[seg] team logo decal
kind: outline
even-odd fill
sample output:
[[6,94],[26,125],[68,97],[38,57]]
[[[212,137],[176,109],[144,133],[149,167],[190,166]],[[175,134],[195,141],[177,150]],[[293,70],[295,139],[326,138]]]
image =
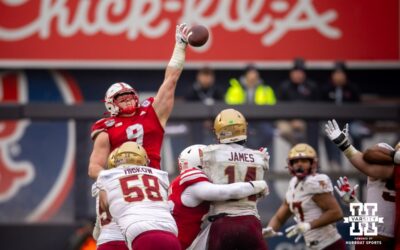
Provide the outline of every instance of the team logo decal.
[[[350,203],[350,211],[352,215],[348,217],[344,217],[344,223],[351,223],[350,232],[350,236],[377,236],[377,223],[383,223],[383,217],[379,217],[375,215],[378,208],[377,203]],[[358,223],[358,227],[356,226]]]
[[[20,120],[0,120],[0,222],[33,222],[49,220],[59,209],[64,203],[69,193],[74,180],[75,138],[75,122],[70,120],[55,121],[20,119]],[[0,72],[0,103],[14,103],[23,104],[39,102],[59,102],[69,104],[74,104],[82,100],[79,88],[70,76],[62,72],[40,71],[20,71],[16,72]]]

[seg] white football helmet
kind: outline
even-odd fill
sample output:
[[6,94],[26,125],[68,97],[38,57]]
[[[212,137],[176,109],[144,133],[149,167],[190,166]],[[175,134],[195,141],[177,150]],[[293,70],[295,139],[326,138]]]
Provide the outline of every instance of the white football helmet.
[[178,163],[179,169],[181,172],[187,169],[194,168],[201,169],[201,161],[200,156],[201,150],[205,148],[207,146],[205,145],[199,144],[195,144],[184,149],[180,154],[178,158]]
[[[116,116],[124,111],[118,105],[115,101],[115,97],[118,95],[126,93],[131,93],[134,95],[134,99],[136,102],[135,110],[139,105],[139,98],[137,93],[135,89],[130,86],[129,84],[121,82],[119,82],[111,85],[108,89],[105,96],[105,105],[108,112],[110,112],[111,116]],[[128,113],[132,113],[135,111],[130,109]]]

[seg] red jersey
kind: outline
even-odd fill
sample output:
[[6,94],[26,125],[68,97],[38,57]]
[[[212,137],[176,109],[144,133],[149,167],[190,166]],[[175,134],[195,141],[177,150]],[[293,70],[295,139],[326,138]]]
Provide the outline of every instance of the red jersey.
[[117,116],[104,118],[96,122],[92,127],[91,138],[92,136],[93,141],[100,132],[104,132],[108,133],[111,151],[125,142],[130,141],[134,141],[143,146],[147,153],[150,160],[149,166],[160,169],[160,159],[161,161],[160,153],[164,134],[164,130],[152,105],[154,98],[149,98],[142,102],[134,115],[130,117],[121,117]]
[[182,173],[171,183],[169,193],[170,193],[168,199],[174,203],[172,214],[176,222],[178,229],[178,238],[182,246],[182,250],[188,248],[201,230],[201,225],[203,217],[207,214],[209,210],[210,202],[204,201],[195,207],[188,207],[183,204],[181,198],[182,194],[186,188],[196,183],[204,181],[209,181],[208,177],[201,171],[193,168],[186,170]]

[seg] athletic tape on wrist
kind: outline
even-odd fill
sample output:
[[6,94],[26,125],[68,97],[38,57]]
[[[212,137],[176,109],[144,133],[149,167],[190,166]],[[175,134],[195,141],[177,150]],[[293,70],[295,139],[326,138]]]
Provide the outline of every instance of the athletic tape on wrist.
[[169,67],[175,67],[173,68],[183,69],[183,67],[185,60],[185,52],[186,44],[184,43],[176,43],[174,49],[172,56],[168,64]]
[[354,148],[354,146],[350,144],[350,146],[345,150],[344,151],[345,156],[350,159],[351,157],[360,152],[358,150]]

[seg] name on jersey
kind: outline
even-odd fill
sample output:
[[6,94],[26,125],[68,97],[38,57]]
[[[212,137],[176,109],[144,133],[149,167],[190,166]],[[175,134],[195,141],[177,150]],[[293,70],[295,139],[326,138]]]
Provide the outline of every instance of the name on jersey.
[[134,167],[130,168],[124,169],[125,174],[153,174],[153,171],[151,169],[142,167]]
[[253,154],[245,153],[231,152],[230,155],[229,161],[235,161],[252,162],[250,163],[254,162],[254,158]]

